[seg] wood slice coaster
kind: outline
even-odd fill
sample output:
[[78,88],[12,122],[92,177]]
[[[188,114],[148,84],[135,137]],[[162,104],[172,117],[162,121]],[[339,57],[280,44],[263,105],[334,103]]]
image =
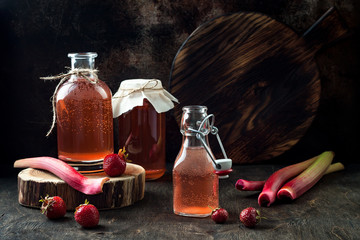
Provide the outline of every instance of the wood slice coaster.
[[[87,199],[90,203],[94,205],[99,209],[108,209],[119,208],[131,205],[140,200],[143,199],[145,190],[145,170],[140,166],[135,164],[127,163],[126,171],[121,177],[110,177],[110,180],[103,185],[103,192],[96,195],[86,195],[74,189],[58,177],[49,172],[31,168],[23,169],[18,175],[18,199],[20,204],[26,206],[40,208],[41,204],[38,200],[47,195],[52,196],[56,195],[62,197],[67,206],[67,210],[73,210]],[[90,178],[101,178],[105,176],[105,172],[101,175],[86,176]]]

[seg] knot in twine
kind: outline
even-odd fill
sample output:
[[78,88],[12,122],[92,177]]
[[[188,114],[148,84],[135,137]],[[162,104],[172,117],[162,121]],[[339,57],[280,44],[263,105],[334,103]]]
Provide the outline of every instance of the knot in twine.
[[[152,90],[150,89],[155,90],[162,90],[160,91],[164,90],[163,88],[159,89],[153,89],[158,85],[158,81],[156,80],[149,80],[149,81],[145,83],[142,87],[130,89],[121,89],[125,91],[130,90],[132,90],[127,93],[127,94],[119,96],[115,96],[112,98],[123,98],[128,96],[136,92],[139,92],[147,90],[145,89]],[[149,86],[147,85],[151,83],[155,83],[155,85],[151,86]]]
[[[93,84],[97,84],[98,80],[98,76],[97,74],[98,70],[97,69],[77,68],[73,68],[75,69],[70,69],[67,73],[63,73],[55,76],[44,77],[40,77],[40,79],[45,80],[56,80],[60,79],[59,83],[58,83],[52,96],[50,99],[52,103],[52,107],[53,115],[52,124],[49,130],[46,135],[48,137],[51,133],[55,125],[56,121],[56,95],[60,86],[68,80],[70,76],[74,75],[85,78],[89,83]],[[92,79],[87,75],[91,75],[95,77]]]

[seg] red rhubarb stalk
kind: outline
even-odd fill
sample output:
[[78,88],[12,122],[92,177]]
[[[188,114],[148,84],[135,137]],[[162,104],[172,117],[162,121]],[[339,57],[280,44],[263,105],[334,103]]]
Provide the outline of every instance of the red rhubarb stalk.
[[328,151],[321,154],[316,161],[298,176],[293,179],[287,183],[277,192],[277,196],[279,199],[284,198],[289,198],[293,200],[299,197],[313,186],[319,181],[326,171],[330,165],[332,161],[334,156],[333,152]]
[[63,180],[75,189],[85,194],[92,195],[97,194],[102,192],[102,188],[104,183],[110,179],[106,177],[102,178],[88,178],[84,176],[79,173],[72,167],[66,163],[58,159],[50,157],[36,157],[34,158],[28,158],[22,159],[15,161],[14,166],[16,168],[34,168],[46,170],[54,174]]
[[308,160],[295,164],[285,167],[273,173],[266,181],[264,185],[263,189],[258,198],[258,203],[261,207],[262,206],[266,205],[268,207],[276,200],[276,196],[277,192],[286,181],[291,178],[296,176],[302,172],[312,164],[318,157],[319,156],[316,156]]
[[[265,182],[266,181],[253,181],[242,179],[238,179],[235,185],[235,188],[241,191],[260,191],[263,189]],[[326,171],[324,175],[329,174],[334,172],[339,171],[344,169],[344,165],[342,163],[338,162],[330,165],[328,169]]]
[[241,191],[260,191],[262,190],[265,183],[265,181],[250,181],[242,179],[240,179],[236,181],[235,188]]

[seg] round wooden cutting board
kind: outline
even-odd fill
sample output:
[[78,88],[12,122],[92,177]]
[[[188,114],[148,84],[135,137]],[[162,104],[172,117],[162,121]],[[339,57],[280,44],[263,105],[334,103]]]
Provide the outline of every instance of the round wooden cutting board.
[[[99,209],[108,209],[119,208],[131,205],[144,198],[145,184],[145,170],[140,166],[135,164],[127,163],[126,171],[121,177],[110,177],[110,180],[103,185],[103,192],[96,195],[86,195],[74,189],[56,176],[49,172],[31,168],[23,169],[18,175],[18,200],[21,205],[40,208],[41,204],[39,200],[47,195],[52,196],[61,196],[67,205],[67,210],[74,210],[79,205],[85,202],[86,198],[90,203],[94,205]],[[107,176],[104,174],[102,175],[86,176],[90,178],[101,178]]]
[[[279,155],[293,146],[305,133],[315,116],[319,103],[321,89],[318,69],[314,60],[314,54],[327,40],[331,41],[343,35],[346,31],[331,22],[336,18],[336,11],[331,10],[303,37],[299,36],[289,27],[263,14],[248,12],[243,12],[221,16],[198,27],[189,37],[180,48],[173,62],[170,79],[170,92],[179,99],[181,106],[176,106],[175,110],[176,118],[180,120],[182,112],[181,107],[188,105],[204,105],[208,107],[208,112],[214,114],[216,118],[215,122],[227,153],[234,163],[246,163],[267,160]],[[219,147],[211,147],[217,155]],[[210,138],[210,142],[217,142]]]

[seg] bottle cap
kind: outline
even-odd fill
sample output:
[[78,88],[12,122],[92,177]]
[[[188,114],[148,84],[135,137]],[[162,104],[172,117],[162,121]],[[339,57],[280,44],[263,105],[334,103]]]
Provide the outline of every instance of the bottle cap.
[[228,178],[229,176],[228,174],[232,172],[232,160],[227,158],[225,159],[217,159],[215,160],[216,166],[215,164],[215,169],[214,173],[218,175],[220,179]]

